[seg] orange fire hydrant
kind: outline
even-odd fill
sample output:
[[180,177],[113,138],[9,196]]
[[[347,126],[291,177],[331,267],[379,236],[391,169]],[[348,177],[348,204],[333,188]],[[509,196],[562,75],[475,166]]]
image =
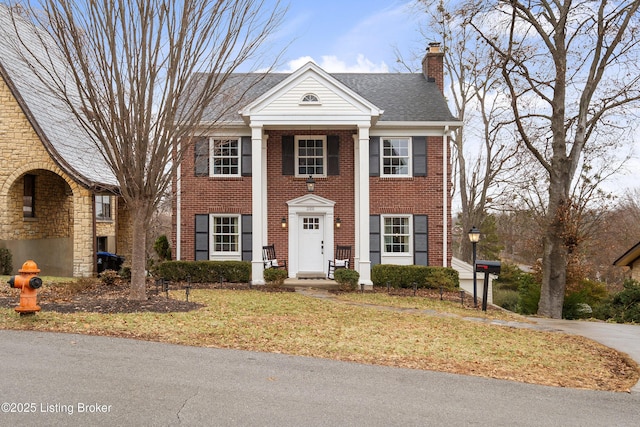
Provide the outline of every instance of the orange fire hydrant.
[[21,289],[19,306],[14,309],[21,315],[33,315],[42,308],[37,305],[37,289],[42,286],[42,279],[36,276],[41,271],[33,260],[27,260],[19,271],[20,274],[10,278],[8,282],[11,287]]

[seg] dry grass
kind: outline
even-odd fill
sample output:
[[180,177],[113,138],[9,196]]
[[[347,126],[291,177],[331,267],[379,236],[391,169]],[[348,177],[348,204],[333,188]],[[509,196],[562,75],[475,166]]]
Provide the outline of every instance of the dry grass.
[[[584,338],[555,333],[548,333],[469,322],[455,317],[432,316],[403,311],[392,311],[353,304],[365,296],[352,295],[339,297],[353,302],[349,304],[311,298],[295,293],[273,293],[221,290],[192,290],[191,300],[205,304],[204,308],[192,312],[115,314],[39,312],[36,316],[21,318],[11,309],[0,309],[0,328],[54,331],[128,337],[186,345],[262,351],[457,373],[557,386],[604,390],[626,391],[638,381],[638,370],[635,364],[611,349]],[[371,304],[424,307],[418,299],[386,297],[382,295],[373,300],[360,300]],[[441,306],[437,300],[429,309],[440,311],[454,310],[452,306]]]

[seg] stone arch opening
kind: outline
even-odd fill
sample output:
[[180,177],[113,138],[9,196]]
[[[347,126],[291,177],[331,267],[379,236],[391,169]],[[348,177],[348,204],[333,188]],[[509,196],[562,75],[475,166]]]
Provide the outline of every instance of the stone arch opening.
[[48,275],[73,276],[74,200],[72,188],[63,177],[49,170],[43,169],[31,169],[25,171],[16,177],[7,189],[2,233],[0,237],[0,244],[12,252],[14,271],[17,271],[25,260],[32,259],[37,263],[40,269]]

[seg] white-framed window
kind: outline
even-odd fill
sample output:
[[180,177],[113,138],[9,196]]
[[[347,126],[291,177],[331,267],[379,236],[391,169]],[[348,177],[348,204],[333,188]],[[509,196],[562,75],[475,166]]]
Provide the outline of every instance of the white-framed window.
[[411,215],[383,215],[381,223],[382,242],[383,246],[382,249],[383,255],[399,255],[406,256],[412,254],[412,219]]
[[241,232],[240,215],[225,215],[211,214],[211,230],[212,234],[211,243],[211,253],[215,256],[241,256]]
[[238,138],[211,138],[211,176],[240,176],[240,143]]
[[110,195],[95,195],[95,214],[97,220],[107,221],[112,219],[111,208],[111,199]]
[[318,177],[326,177],[326,136],[295,136],[296,168],[296,176],[303,177],[313,176]]
[[407,137],[381,137],[381,176],[392,177],[407,177],[411,176],[411,139]]

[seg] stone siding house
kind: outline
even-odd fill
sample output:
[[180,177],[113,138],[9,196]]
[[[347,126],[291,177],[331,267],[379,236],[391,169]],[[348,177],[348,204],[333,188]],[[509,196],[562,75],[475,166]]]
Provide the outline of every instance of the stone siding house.
[[629,277],[637,281],[640,281],[640,242],[635,245],[629,249],[622,255],[614,261],[613,265],[620,267],[629,267]]
[[[127,246],[129,237],[127,215],[117,196],[117,182],[96,146],[64,105],[36,75],[24,60],[25,50],[16,37],[16,27],[34,55],[43,54],[41,40],[35,36],[34,28],[19,18],[14,25],[7,7],[0,6],[0,248],[7,248],[12,252],[14,273],[26,259],[33,259],[45,275],[86,277],[96,273],[96,251],[122,252]],[[65,67],[63,63],[49,56],[51,67]]]
[[[252,262],[252,281],[257,284],[264,283],[262,246],[274,244],[278,260],[286,260],[289,278],[325,277],[338,245],[352,247],[350,265],[359,272],[361,284],[371,285],[371,267],[379,263],[451,266],[451,202],[450,131],[462,125],[450,112],[443,94],[443,55],[438,44],[432,44],[423,60],[423,73],[329,73],[311,61],[293,73],[253,74],[235,74],[227,81],[226,98],[244,94],[238,107],[222,118],[222,124],[211,130],[204,124],[186,153],[175,181],[173,253],[181,260],[247,260]],[[203,122],[216,116],[214,105]],[[242,86],[252,79],[257,82],[249,88]],[[308,180],[315,185],[312,193],[307,188]]]

